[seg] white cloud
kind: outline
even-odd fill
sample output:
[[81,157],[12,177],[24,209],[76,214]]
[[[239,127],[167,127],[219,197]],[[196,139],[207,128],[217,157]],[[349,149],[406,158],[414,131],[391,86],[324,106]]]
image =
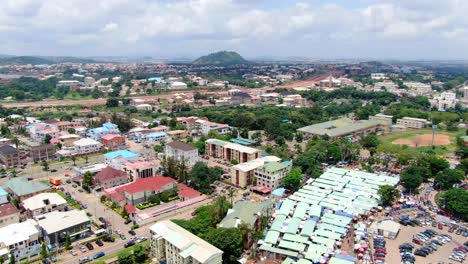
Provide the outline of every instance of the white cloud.
[[[0,38],[5,40],[1,43],[17,43],[18,50],[13,46],[6,49],[15,53],[62,55],[123,55],[136,53],[159,56],[172,55],[199,55],[209,50],[234,48],[245,52],[247,56],[277,55],[338,56],[355,57],[381,54],[384,58],[388,49],[401,51],[397,56],[412,58],[439,57],[456,58],[461,55],[468,60],[468,54],[460,48],[468,43],[468,17],[465,13],[468,8],[468,0],[393,0],[365,1],[358,7],[343,6],[332,2],[324,3],[306,1],[287,4],[276,0],[247,1],[243,0],[100,0],[1,0],[0,5]],[[438,50],[439,54],[427,53],[432,44],[446,45],[446,49]],[[407,48],[422,41],[428,46],[427,50]],[[309,48],[312,43],[315,49]]]

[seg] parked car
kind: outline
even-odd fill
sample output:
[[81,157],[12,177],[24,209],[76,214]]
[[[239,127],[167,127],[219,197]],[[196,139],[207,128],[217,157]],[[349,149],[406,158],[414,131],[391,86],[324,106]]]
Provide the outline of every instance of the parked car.
[[86,256],[84,257],[83,257],[79,259],[79,263],[81,264],[89,262],[93,261],[92,260],[90,257]]
[[91,243],[87,242],[89,243],[86,243],[86,247],[90,250],[93,250],[94,248],[94,247]]
[[120,237],[122,240],[126,240],[126,236],[124,235],[120,235]]
[[81,246],[80,249],[80,251],[84,253],[84,252],[88,251],[87,250],[85,246]]
[[100,251],[96,253],[93,257],[93,259],[97,259],[106,255],[105,254],[103,251]]
[[136,235],[136,232],[133,230],[129,230],[128,233],[134,236]]
[[129,219],[126,219],[124,223],[127,224],[131,223],[132,221],[132,220],[128,218]]
[[136,244],[135,243],[133,240],[131,240],[129,241],[123,245],[125,246],[123,247],[127,248]]
[[107,236],[103,238],[103,241],[108,242],[114,242],[115,240],[115,238],[111,236]]
[[96,242],[97,245],[101,247],[103,246],[103,244],[102,240],[98,239]]
[[69,251],[72,256],[77,256],[78,254],[75,250],[71,250]]

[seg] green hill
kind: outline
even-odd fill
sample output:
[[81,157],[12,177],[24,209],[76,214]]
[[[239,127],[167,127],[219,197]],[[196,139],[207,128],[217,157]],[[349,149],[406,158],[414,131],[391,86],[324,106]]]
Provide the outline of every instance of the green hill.
[[201,57],[192,62],[193,64],[200,65],[228,65],[245,64],[249,64],[250,62],[246,60],[241,56],[237,53],[232,51],[220,51],[218,52],[209,54]]
[[44,58],[31,56],[14,56],[10,57],[6,57],[0,58],[0,64],[31,64],[35,65],[40,64],[53,64],[54,62],[50,60]]

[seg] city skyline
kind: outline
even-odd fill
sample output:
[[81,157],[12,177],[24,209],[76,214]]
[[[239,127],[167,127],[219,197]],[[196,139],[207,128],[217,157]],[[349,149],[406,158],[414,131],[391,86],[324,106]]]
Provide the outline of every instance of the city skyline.
[[468,21],[464,15],[464,10],[468,10],[468,3],[463,1],[398,1],[376,0],[346,1],[341,0],[325,1],[287,1],[269,0],[248,1],[244,0],[232,1],[209,0],[191,1],[106,0],[98,1],[24,1],[3,1],[0,10],[0,46],[2,54],[56,56],[149,56],[159,58],[196,57],[220,50],[233,50],[248,58],[276,58],[295,57],[324,59],[357,58],[415,60],[467,60],[468,56],[464,49],[468,42]]

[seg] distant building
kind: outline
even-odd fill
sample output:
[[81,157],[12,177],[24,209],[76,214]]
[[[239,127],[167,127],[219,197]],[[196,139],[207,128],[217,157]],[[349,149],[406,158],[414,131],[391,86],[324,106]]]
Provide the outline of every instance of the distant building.
[[155,258],[157,262],[163,261],[167,263],[185,263],[208,264],[222,264],[222,251],[176,224],[170,221],[160,221],[150,227],[151,237],[151,255]]
[[255,170],[255,176],[257,180],[257,185],[273,190],[283,186],[284,177],[290,172],[292,167],[292,163],[288,161],[281,162],[271,162],[267,163],[261,167],[260,167]]
[[129,150],[116,150],[118,151],[109,152],[105,154],[104,153],[105,163],[117,169],[121,169],[122,165],[127,162],[130,161],[136,161],[141,156],[137,153]]
[[175,81],[170,84],[170,88],[175,90],[180,89],[187,89],[187,84],[185,84],[184,82],[176,81]]
[[305,137],[309,138],[315,136],[328,136],[331,140],[338,139],[344,137],[350,136],[357,137],[361,137],[366,135],[370,133],[375,133],[380,131],[384,131],[388,129],[388,125],[386,121],[376,120],[362,120],[354,121],[348,118],[343,118],[334,120],[316,124],[304,127],[297,129],[298,132],[302,132]]
[[165,154],[166,158],[171,158],[179,161],[184,160],[184,162],[188,165],[186,166],[192,166],[199,160],[198,157],[198,149],[191,145],[178,141],[174,141],[167,144],[166,143],[165,150]]
[[432,95],[432,91],[433,92],[430,84],[428,84],[417,82],[404,82],[403,84],[409,88],[409,93],[415,96],[426,96]]
[[397,120],[396,124],[400,126],[403,126],[407,128],[416,129],[421,129],[425,127],[426,125],[430,123],[428,120],[419,118],[404,117],[402,118]]
[[371,73],[371,79],[374,80],[382,80],[387,79],[387,77],[385,73]]
[[40,193],[22,201],[21,205],[25,210],[28,218],[32,218],[35,216],[56,211],[64,211],[68,209],[68,205],[66,200],[63,197],[56,193]]
[[235,160],[240,163],[247,162],[256,159],[260,157],[261,151],[257,149],[249,147],[234,143],[224,141],[216,139],[209,139],[205,141],[206,156],[207,155],[211,157],[222,159],[229,162]]
[[393,116],[389,115],[379,114],[377,114],[373,116],[369,116],[369,120],[374,120],[381,121],[387,123],[387,125],[391,126],[393,122]]
[[14,223],[4,227],[0,228],[0,248],[5,247],[9,252],[9,253],[14,255],[16,260],[18,260],[39,254],[41,247],[40,239],[41,235],[36,223],[34,220],[29,219],[24,222],[18,223]]
[[434,97],[430,102],[431,102],[431,106],[439,110],[437,111],[445,111],[451,108],[454,108],[458,101],[456,98],[456,94],[452,92],[443,92],[438,96]]
[[5,204],[0,204],[0,227],[2,227],[7,226],[11,224],[18,223],[20,219],[19,216],[20,214],[18,210],[10,203],[3,203]]
[[63,81],[59,81],[56,86],[59,87],[66,86],[70,87],[77,86],[82,86],[83,84],[82,82],[75,80],[61,80]]
[[10,145],[2,145],[4,146],[0,146],[0,162],[7,168],[14,168],[21,164],[21,162],[18,150],[14,147]]
[[57,248],[63,246],[66,241],[66,236],[69,235],[72,242],[78,239],[88,237],[91,233],[91,221],[84,210],[72,210],[63,212],[55,211],[49,213],[36,216],[34,218],[37,222],[42,232],[44,240],[47,244]]
[[84,86],[89,87],[94,87],[94,85],[96,81],[93,77],[88,77],[90,76],[84,78]]

